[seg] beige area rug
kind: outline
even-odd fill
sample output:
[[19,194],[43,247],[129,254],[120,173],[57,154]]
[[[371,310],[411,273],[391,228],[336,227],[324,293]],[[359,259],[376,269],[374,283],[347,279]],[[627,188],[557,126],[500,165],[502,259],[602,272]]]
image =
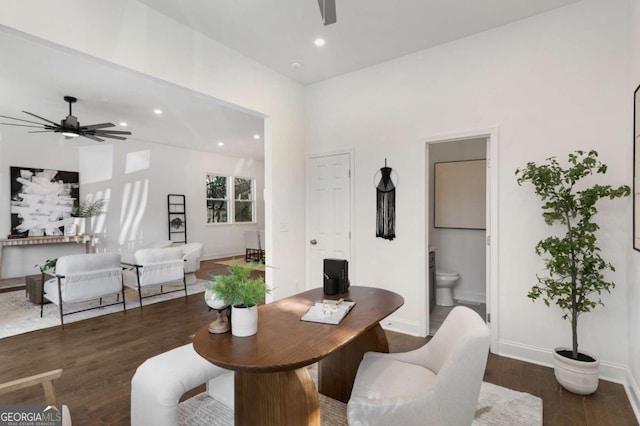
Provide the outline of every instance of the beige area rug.
[[[40,317],[40,304],[34,304],[27,299],[24,290],[0,293],[0,338],[3,338],[36,330],[52,327],[60,325],[59,307],[51,303],[44,305],[43,318]],[[65,324],[112,313],[123,311],[122,304],[71,314],[64,317]],[[143,299],[143,306],[185,296],[183,291],[177,291]],[[127,310],[139,309],[139,302],[137,290],[126,288],[125,293]],[[64,305],[65,313],[95,306],[99,303],[97,299],[91,301]],[[187,286],[187,294],[203,293],[209,285],[209,281],[199,280],[195,283]],[[160,287],[143,289],[143,296],[159,293]],[[182,290],[182,284],[164,286],[164,291],[178,289]],[[116,296],[111,296],[103,299],[104,305],[116,302]]]
[[[483,381],[475,416],[472,426],[539,426],[543,424],[543,411],[541,399],[527,393],[519,392],[485,382]],[[200,425],[215,426],[233,426],[233,410],[203,392],[179,404],[178,421],[179,426],[196,426]],[[321,414],[321,426],[340,426],[347,425],[346,411],[346,404],[320,394],[319,395]]]
[[[214,263],[228,266],[234,264],[242,265],[243,266],[247,266],[248,264],[245,260],[244,256],[240,256],[242,257],[235,257],[231,259],[225,260],[215,261]],[[254,266],[256,270],[263,271],[265,270],[265,265],[256,263],[257,262],[251,262]]]

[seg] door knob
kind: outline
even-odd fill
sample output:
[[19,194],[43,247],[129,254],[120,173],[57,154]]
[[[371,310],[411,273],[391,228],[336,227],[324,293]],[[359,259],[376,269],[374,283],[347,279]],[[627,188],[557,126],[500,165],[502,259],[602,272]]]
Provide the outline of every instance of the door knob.
[[317,240],[316,239],[312,239],[310,242],[311,245],[315,245],[317,244]]

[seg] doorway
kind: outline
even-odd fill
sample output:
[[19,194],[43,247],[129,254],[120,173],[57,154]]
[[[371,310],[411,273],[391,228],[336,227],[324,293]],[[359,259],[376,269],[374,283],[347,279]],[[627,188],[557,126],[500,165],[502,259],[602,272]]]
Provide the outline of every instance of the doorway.
[[[351,165],[353,156],[351,152],[341,152],[315,155],[308,157],[307,164],[307,263],[307,271],[306,288],[319,287],[323,285],[323,259],[328,258],[346,259],[349,263],[352,258],[351,232],[352,226],[352,198]],[[354,265],[349,265],[349,277],[354,277]]]
[[[451,291],[453,300],[448,303],[441,297],[438,304],[435,298],[427,297],[428,331],[431,336],[435,333],[453,307],[457,305],[465,305],[478,313],[488,324],[492,331],[492,338],[496,335],[494,326],[491,322],[492,300],[496,264],[492,255],[493,248],[490,244],[492,224],[496,217],[496,203],[491,190],[492,182],[497,181],[497,170],[492,170],[490,158],[496,151],[497,131],[488,131],[435,139],[427,142],[426,153],[427,231],[426,242],[429,294],[434,294],[437,273],[451,273],[458,277]],[[483,163],[477,178],[481,183],[474,189],[473,210],[481,209],[484,214],[479,225],[473,225],[436,222],[436,163],[445,166]]]

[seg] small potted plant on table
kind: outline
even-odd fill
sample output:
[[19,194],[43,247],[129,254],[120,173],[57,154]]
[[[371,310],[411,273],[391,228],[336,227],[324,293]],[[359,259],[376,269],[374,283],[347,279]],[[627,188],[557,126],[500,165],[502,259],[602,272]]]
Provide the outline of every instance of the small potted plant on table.
[[257,268],[251,263],[246,266],[237,264],[233,264],[228,267],[229,274],[216,276],[209,289],[211,293],[225,305],[231,306],[231,331],[234,336],[244,337],[253,335],[257,333],[258,310],[257,305],[264,302],[265,297],[270,291],[266,285],[263,277],[253,278],[251,276],[252,272]]
[[544,220],[550,226],[557,224],[564,235],[553,235],[542,240],[536,246],[536,253],[544,258],[545,266],[549,273],[547,277],[538,277],[538,283],[531,288],[527,296],[533,300],[541,298],[548,307],[553,302],[563,310],[563,319],[570,319],[573,345],[569,348],[555,348],[554,353],[554,370],[557,381],[566,389],[577,394],[589,395],[597,389],[599,377],[599,360],[578,348],[578,319],[581,314],[589,312],[599,305],[605,306],[599,296],[604,292],[608,293],[615,287],[614,283],[605,279],[604,272],[616,269],[602,258],[597,242],[596,231],[600,228],[593,218],[598,211],[594,205],[602,198],[614,199],[630,195],[630,187],[625,185],[615,188],[610,185],[595,184],[589,187],[585,186],[582,179],[592,175],[606,173],[607,166],[597,160],[597,152],[592,150],[587,153],[578,150],[568,156],[569,168],[563,169],[554,157],[548,158],[545,164],[527,163],[525,168],[516,170],[517,181],[520,185],[524,182],[531,182],[537,194],[544,203],[542,207]]

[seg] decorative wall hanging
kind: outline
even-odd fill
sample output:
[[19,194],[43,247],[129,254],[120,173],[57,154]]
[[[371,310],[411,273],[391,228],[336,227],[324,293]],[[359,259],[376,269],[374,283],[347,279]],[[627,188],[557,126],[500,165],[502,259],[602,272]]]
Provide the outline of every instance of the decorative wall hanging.
[[63,235],[65,225],[74,223],[71,216],[75,200],[79,199],[79,172],[74,172],[18,167],[10,167],[11,195],[11,234],[23,236]]
[[186,224],[186,210],[185,195],[179,194],[168,194],[168,214],[169,222],[168,226],[169,240],[173,241],[176,244],[187,243]]
[[[378,171],[374,176],[374,185],[378,181],[376,186],[377,202],[376,233],[376,237],[392,240],[396,237],[395,232],[395,190],[396,186],[393,181],[392,177],[392,173],[396,173],[389,167],[387,167],[387,161],[385,158],[385,166]],[[398,183],[397,174],[395,174],[396,185]],[[379,182],[378,180],[378,173],[380,175]]]

